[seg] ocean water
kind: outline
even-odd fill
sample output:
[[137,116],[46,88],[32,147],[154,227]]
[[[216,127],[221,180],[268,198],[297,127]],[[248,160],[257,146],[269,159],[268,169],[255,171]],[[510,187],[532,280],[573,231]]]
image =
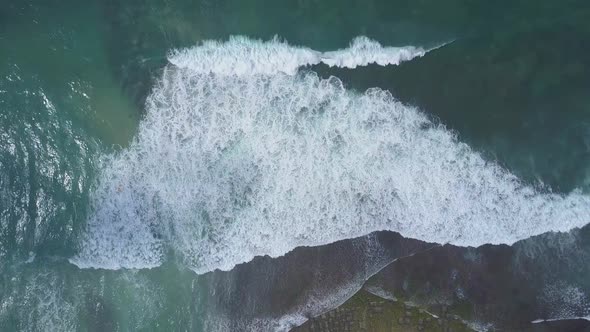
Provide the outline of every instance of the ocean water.
[[[0,7],[0,331],[71,331],[188,330],[193,331],[286,330],[346,300],[369,278],[400,256],[405,264],[389,274],[414,286],[404,288],[407,296],[424,296],[418,284],[430,281],[416,270],[425,262],[428,275],[446,274],[455,260],[422,258],[439,244],[455,245],[453,255],[480,258],[460,261],[465,271],[483,262],[506,262],[506,271],[483,270],[487,278],[502,280],[506,288],[527,290],[511,314],[524,320],[590,318],[588,270],[590,207],[588,163],[590,159],[590,59],[590,5],[580,1],[450,1],[252,1],[2,1]],[[478,291],[502,290],[502,282],[461,285],[465,298],[479,304]],[[463,318],[476,319],[478,326],[515,328],[503,315],[485,314]],[[512,299],[499,297],[488,303],[500,307]]]

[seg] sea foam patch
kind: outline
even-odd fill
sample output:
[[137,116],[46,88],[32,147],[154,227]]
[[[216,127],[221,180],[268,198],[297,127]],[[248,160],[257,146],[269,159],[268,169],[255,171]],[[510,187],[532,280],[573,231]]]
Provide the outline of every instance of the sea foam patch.
[[[375,88],[362,93],[346,90],[338,78],[322,79],[312,72],[297,72],[296,68],[323,55],[306,48],[295,51],[285,43],[233,38],[227,42],[205,42],[199,47],[173,53],[161,79],[148,99],[146,115],[132,144],[117,154],[105,157],[102,175],[92,196],[92,213],[77,256],[71,260],[80,267],[131,268],[153,267],[161,263],[165,253],[171,252],[198,273],[219,269],[227,270],[258,255],[280,256],[298,246],[320,245],[381,230],[397,231],[404,236],[434,242],[470,246],[512,242],[548,231],[566,231],[586,224],[590,219],[590,199],[578,192],[562,195],[540,191],[522,183],[513,175],[496,164],[483,159],[443,126],[435,124],[417,109],[403,105],[385,91]],[[358,59],[357,54],[369,54],[369,48],[354,51],[352,46],[347,56],[345,50],[330,54],[330,59]],[[369,63],[364,60],[333,60],[344,66]],[[382,64],[398,63],[399,59],[379,60]]]

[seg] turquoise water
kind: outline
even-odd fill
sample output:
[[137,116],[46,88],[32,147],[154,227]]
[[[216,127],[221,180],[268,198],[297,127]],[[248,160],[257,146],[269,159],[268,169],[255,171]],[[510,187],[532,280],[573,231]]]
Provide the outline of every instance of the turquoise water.
[[[343,301],[370,275],[393,259],[430,246],[422,243],[373,235],[349,243],[345,240],[387,229],[418,240],[463,245],[506,244],[551,230],[568,231],[588,223],[588,164],[590,157],[590,62],[587,56],[590,28],[590,6],[582,1],[451,1],[321,1],[85,1],[3,1],[0,10],[0,330],[46,331],[211,330],[282,330]],[[228,78],[220,72],[202,73],[195,69],[207,59],[190,50],[186,62],[170,64],[170,51],[241,35],[248,46],[261,39],[262,58],[255,50],[239,54],[236,61],[259,59],[264,66],[276,55],[267,49],[276,35],[288,52],[325,52],[346,48],[357,36],[366,36],[384,46],[413,46],[427,50],[442,46],[397,65],[371,65],[352,68],[331,67],[312,61],[295,63],[300,72],[295,76],[274,73],[288,66],[284,57],[267,74]],[[576,230],[550,241],[540,236],[515,247],[533,268],[531,278],[539,288],[522,299],[535,310],[521,310],[528,320],[590,316],[587,274],[588,232]],[[568,302],[554,295],[561,290],[575,292],[577,301]],[[232,53],[240,49],[230,43],[211,48]],[[392,94],[364,94],[365,90],[376,87]],[[514,262],[515,276],[529,270]],[[300,249],[276,259],[299,246],[320,246],[316,249]],[[206,70],[225,59],[221,52]],[[553,265],[537,257],[552,257]]]

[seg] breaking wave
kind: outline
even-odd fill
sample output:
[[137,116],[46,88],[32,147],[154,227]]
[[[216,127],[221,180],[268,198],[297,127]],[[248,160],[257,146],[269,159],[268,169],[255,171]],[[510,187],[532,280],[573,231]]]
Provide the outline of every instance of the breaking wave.
[[221,75],[242,75],[265,74],[270,75],[280,73],[295,75],[300,67],[323,63],[331,67],[354,68],[374,63],[381,66],[390,65],[396,65],[424,55],[428,52],[423,48],[411,46],[401,47],[384,47],[379,43],[366,37],[358,37],[353,40],[348,48],[329,52],[320,52],[304,47],[296,47],[281,41],[276,37],[272,40],[267,42],[255,40],[240,36],[233,36],[226,42],[222,42],[211,40],[189,49],[175,50],[169,55],[169,62],[180,68],[187,68],[200,73],[211,73]]
[[298,246],[320,245],[381,230],[397,231],[404,236],[434,242],[470,246],[512,242],[548,231],[567,231],[590,221],[590,199],[577,191],[564,195],[538,191],[496,164],[485,160],[443,126],[434,123],[418,109],[398,103],[387,91],[371,89],[363,93],[346,90],[339,78],[320,79],[314,72],[297,70],[301,66],[321,62],[331,65],[351,67],[375,62],[382,65],[394,64],[425,54],[423,49],[384,47],[366,38],[356,38],[348,49],[323,53],[289,45],[276,39],[267,42],[235,37],[226,42],[207,41],[194,48],[170,53],[170,62],[148,100],[146,114],[135,138],[128,148],[104,158],[102,174],[92,198],[92,212],[77,255],[71,261],[81,267],[110,268],[147,268],[157,266],[171,253],[198,273],[219,269],[227,270],[258,255],[280,256]]

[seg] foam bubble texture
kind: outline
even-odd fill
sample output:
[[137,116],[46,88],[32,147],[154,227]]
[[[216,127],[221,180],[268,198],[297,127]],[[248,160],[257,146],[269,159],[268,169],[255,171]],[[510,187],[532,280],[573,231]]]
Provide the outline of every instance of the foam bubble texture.
[[358,66],[366,66],[373,63],[382,66],[393,65],[397,65],[404,61],[408,61],[414,58],[424,56],[427,51],[423,48],[411,46],[401,47],[384,47],[379,43],[366,37],[362,36],[354,39],[348,48],[342,50],[326,52],[321,55],[321,62],[331,66],[350,68],[355,68]]
[[381,65],[395,65],[424,55],[427,51],[413,46],[401,47],[384,47],[379,43],[366,37],[358,37],[353,40],[348,48],[324,53],[304,47],[292,46],[280,40],[276,37],[270,41],[266,42],[255,40],[240,36],[233,36],[227,42],[211,41],[204,41],[199,45],[189,49],[175,50],[169,56],[169,62],[180,68],[189,68],[195,72],[206,73],[214,73],[220,75],[240,75],[284,73],[290,75],[295,75],[299,67],[323,63],[331,66],[354,68],[374,63]]
[[[590,199],[578,192],[562,195],[539,191],[522,183],[513,175],[496,164],[485,160],[444,127],[433,123],[417,109],[400,104],[387,92],[374,88],[362,94],[346,90],[338,78],[323,80],[309,72],[290,75],[263,70],[251,75],[227,75],[186,67],[168,66],[147,102],[147,112],[136,137],[129,148],[105,159],[102,177],[93,195],[92,215],[78,255],[72,261],[82,267],[152,267],[161,263],[165,252],[171,252],[198,273],[219,269],[227,270],[258,255],[280,256],[298,246],[320,245],[381,230],[399,231],[403,236],[434,242],[470,246],[512,242],[548,231],[566,231],[590,221]],[[209,63],[215,52],[234,54],[244,51],[241,58],[255,66],[264,61],[256,57],[280,57],[287,45],[275,50],[276,44],[273,40],[264,52],[250,52],[268,45],[253,41],[253,48],[246,48],[243,44],[206,42],[199,48],[183,51],[197,67]]]

